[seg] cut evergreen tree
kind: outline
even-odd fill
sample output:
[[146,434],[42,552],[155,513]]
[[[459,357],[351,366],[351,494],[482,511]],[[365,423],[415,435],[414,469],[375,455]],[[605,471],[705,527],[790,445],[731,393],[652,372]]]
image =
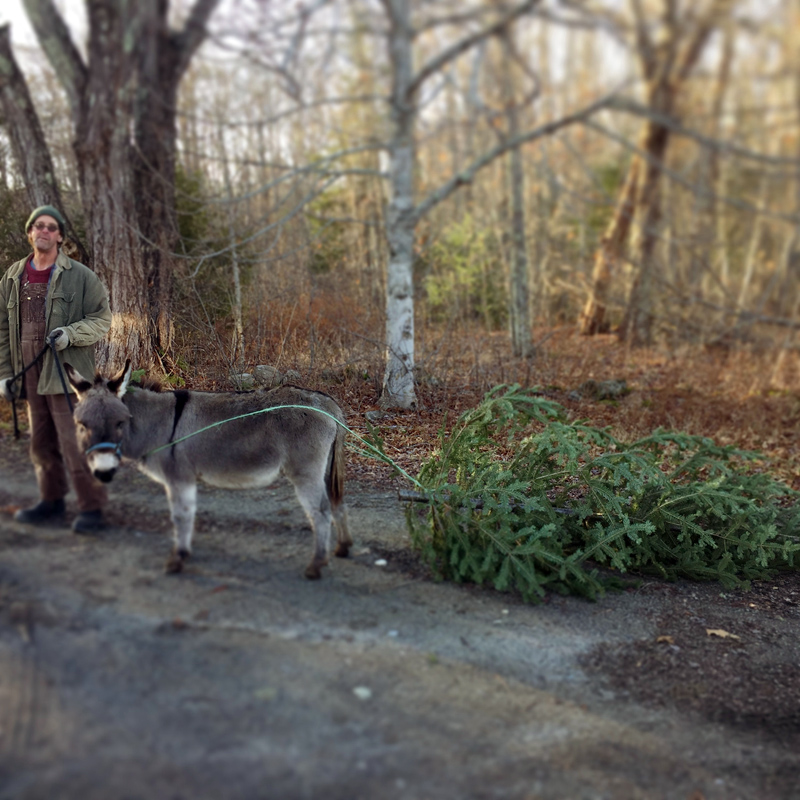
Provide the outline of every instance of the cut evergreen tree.
[[800,541],[794,534],[800,515],[797,493],[764,471],[761,454],[718,445],[708,438],[660,430],[640,440],[624,444],[606,430],[568,421],[562,406],[519,386],[500,386],[487,394],[480,406],[462,415],[450,434],[440,431],[439,446],[421,469],[418,480],[429,502],[425,511],[409,507],[408,520],[413,542],[437,575],[444,579],[492,585],[499,590],[518,590],[526,600],[535,601],[551,590],[597,598],[623,573],[719,580],[725,587],[748,585],[750,580],[768,578],[777,568],[795,568]]

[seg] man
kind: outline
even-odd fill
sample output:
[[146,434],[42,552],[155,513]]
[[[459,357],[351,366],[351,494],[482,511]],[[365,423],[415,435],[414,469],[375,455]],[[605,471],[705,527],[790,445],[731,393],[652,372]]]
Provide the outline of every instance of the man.
[[30,455],[36,471],[40,500],[34,507],[17,510],[16,521],[37,525],[63,523],[65,515],[65,496],[68,490],[67,471],[77,496],[78,513],[71,528],[77,533],[93,533],[104,528],[103,507],[107,498],[105,487],[91,475],[84,454],[78,450],[74,423],[51,347],[16,383],[10,379],[35,360],[48,341],[54,341],[60,362],[72,364],[82,375],[94,375],[94,345],[110,330],[111,316],[107,294],[98,277],[88,268],[59,252],[65,233],[65,219],[54,206],[43,206],[32,211],[25,229],[34,253],[10,267],[0,280],[0,392],[6,400],[13,400],[20,383],[20,396],[27,400],[30,426]]

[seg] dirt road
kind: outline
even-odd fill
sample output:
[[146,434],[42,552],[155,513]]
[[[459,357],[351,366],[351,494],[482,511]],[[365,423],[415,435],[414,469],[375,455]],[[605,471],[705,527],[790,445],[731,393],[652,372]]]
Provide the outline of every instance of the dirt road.
[[[594,604],[560,596],[534,607],[494,592],[431,582],[411,555],[401,508],[393,494],[350,485],[351,527],[357,542],[352,558],[333,562],[322,581],[310,583],[301,577],[311,549],[310,533],[287,484],[264,492],[202,491],[194,557],[179,577],[162,573],[169,546],[166,504],[161,489],[128,468],[112,484],[112,529],[97,538],[78,537],[66,529],[31,529],[0,513],[0,799],[54,800],[299,798],[419,800],[445,798],[772,800],[800,797],[800,653],[798,646],[800,583],[797,573],[749,593],[723,591],[716,585],[650,583]],[[35,486],[22,443],[0,440],[0,506],[35,501]]]

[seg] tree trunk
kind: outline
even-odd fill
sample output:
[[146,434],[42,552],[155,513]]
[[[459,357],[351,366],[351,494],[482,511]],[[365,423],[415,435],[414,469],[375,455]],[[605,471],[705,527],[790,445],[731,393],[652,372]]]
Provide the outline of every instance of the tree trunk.
[[416,106],[412,84],[412,33],[408,0],[385,0],[390,19],[389,45],[392,68],[391,119],[393,131],[389,147],[389,167],[391,191],[386,222],[389,257],[386,293],[386,328],[387,350],[381,405],[386,408],[410,409],[416,405],[414,377],[414,336],[413,269],[415,231],[417,220],[414,205],[414,174],[415,152],[414,132]]
[[[134,188],[130,167],[133,157],[129,128],[134,91],[133,62],[118,57],[124,51],[126,35],[133,34],[133,21],[118,4],[110,1],[89,4],[89,63],[81,86],[71,87],[79,97],[72,111],[77,120],[75,148],[83,204],[89,224],[88,235],[95,270],[107,287],[113,316],[111,329],[107,338],[99,343],[97,353],[100,367],[120,368],[128,357],[137,368],[151,369],[155,365],[154,352],[150,345],[149,312],[147,304],[145,264],[136,231],[137,221]],[[70,45],[59,42],[62,49]]]
[[220,125],[217,133],[219,150],[222,166],[227,203],[228,233],[231,261],[231,267],[233,286],[233,303],[234,331],[231,352],[231,363],[235,371],[244,373],[245,363],[245,349],[241,281],[234,204],[233,184],[230,172],[230,163],[226,147],[224,131]]
[[[382,407],[408,409],[416,405],[414,378],[414,320],[413,269],[415,232],[418,221],[459,187],[470,182],[472,177],[455,176],[417,205],[414,205],[415,127],[417,112],[417,91],[427,78],[439,73],[463,53],[490,37],[498,35],[503,29],[535,6],[539,0],[524,0],[497,21],[474,33],[470,33],[436,55],[414,73],[412,46],[415,34],[411,21],[409,0],[382,0],[388,19],[388,45],[391,68],[391,137],[388,145],[391,194],[387,212],[386,231],[389,248],[386,312],[387,354],[381,401]],[[481,159],[469,169],[475,171],[506,153],[507,147]]]
[[[608,293],[634,217],[638,219],[639,231],[633,256],[636,272],[620,334],[635,343],[647,344],[651,337],[653,317],[653,258],[661,215],[659,184],[661,169],[669,143],[670,129],[665,123],[650,118],[644,124],[639,146],[644,155],[634,157],[614,215],[596,256],[592,281],[592,293],[581,315],[579,329],[582,334],[593,334],[602,330]],[[734,0],[714,0],[696,23],[691,35],[683,43],[678,39],[685,29],[684,20],[677,20],[677,5],[671,0],[663,0],[661,19],[665,34],[657,43],[651,34],[652,15],[645,12],[641,0],[631,0],[637,49],[646,82],[647,104],[659,118],[671,118],[677,106],[677,100],[715,25],[729,9]]]
[[173,254],[178,240],[178,228],[175,212],[176,123],[178,88],[191,58],[205,37],[205,25],[220,0],[197,0],[182,31],[174,32],[168,26],[168,3],[164,0],[140,0],[137,4],[141,30],[136,54],[137,84],[134,112],[135,153],[133,163],[137,218],[145,267],[152,345],[163,360],[171,351],[173,332],[171,319],[174,275]]
[[0,26],[0,107],[11,144],[12,152],[22,174],[31,208],[51,204],[60,210],[65,219],[67,234],[77,249],[76,257],[83,263],[89,265],[89,255],[71,223],[69,213],[63,203],[50,152],[24,77],[17,64],[10,42],[10,25]]
[[606,314],[611,285],[619,267],[632,223],[641,166],[640,159],[635,155],[629,168],[615,211],[604,233],[594,259],[591,293],[580,316],[579,331],[582,335],[594,335],[608,330]]
[[[113,0],[95,0],[87,4],[89,35],[86,64],[73,43],[69,31],[51,0],[24,0],[24,5],[39,42],[67,93],[75,130],[75,152],[93,267],[108,288],[113,318],[109,336],[97,346],[99,366],[120,366],[128,356],[140,369],[160,367],[159,350],[169,343],[170,267],[163,257],[170,252],[175,233],[173,213],[174,199],[175,98],[180,77],[204,35],[204,24],[218,0],[198,0],[182,33],[166,35],[167,1],[145,0],[136,3]],[[131,129],[137,141],[135,149],[131,142]],[[147,238],[144,247],[139,233]]]
[[[643,168],[643,175],[637,195],[635,214],[639,214],[639,225],[636,235],[633,250],[636,273],[629,297],[625,318],[621,327],[621,334],[633,345],[646,345],[650,343],[653,323],[653,282],[655,250],[659,235],[659,228],[662,212],[660,186],[661,165],[664,160],[669,139],[669,128],[657,123],[647,122],[643,148],[651,157]],[[670,108],[671,98],[665,97],[661,105]]]
[[[533,354],[532,331],[530,312],[530,289],[528,256],[526,246],[526,210],[524,194],[524,169],[521,148],[513,148],[508,155],[508,163],[511,213],[510,304],[510,329],[513,356],[528,357]],[[514,50],[511,31],[506,27],[501,37],[504,59],[502,78],[504,99],[508,124],[507,135],[510,140],[517,138],[520,131],[519,114],[512,70]]]
[[[664,0],[663,19],[666,34],[663,40],[657,43],[651,39],[647,29],[647,19],[639,0],[632,0],[636,21],[640,57],[647,82],[647,105],[661,118],[672,118],[678,106],[678,99],[716,24],[729,10],[734,0],[713,0],[685,43],[678,40],[683,28],[676,16],[676,5],[670,0]],[[636,216],[638,220],[638,232],[633,254],[636,273],[629,296],[625,317],[619,333],[633,345],[649,345],[652,340],[654,276],[657,270],[654,258],[662,212],[660,186],[660,178],[670,139],[669,125],[653,120],[646,121],[642,149],[648,155],[636,201]]]
[[[719,151],[715,148],[701,149],[698,166],[699,175],[698,182],[705,193],[699,193],[695,200],[693,219],[690,223],[693,229],[693,253],[685,279],[691,296],[702,295],[710,272],[719,261],[718,254],[726,262],[725,242],[719,236],[724,227],[721,218],[723,213],[722,204],[716,192],[722,188]],[[735,35],[733,25],[729,24],[725,27],[720,63],[710,103],[708,136],[712,139],[718,139],[720,134],[724,104],[728,90],[734,54]]]

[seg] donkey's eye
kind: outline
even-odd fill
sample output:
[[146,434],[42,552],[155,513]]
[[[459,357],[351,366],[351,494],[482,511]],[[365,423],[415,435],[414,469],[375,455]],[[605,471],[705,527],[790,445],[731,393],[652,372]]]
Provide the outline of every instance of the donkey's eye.
[[124,426],[124,421],[121,421],[117,423],[117,430],[122,430]]

